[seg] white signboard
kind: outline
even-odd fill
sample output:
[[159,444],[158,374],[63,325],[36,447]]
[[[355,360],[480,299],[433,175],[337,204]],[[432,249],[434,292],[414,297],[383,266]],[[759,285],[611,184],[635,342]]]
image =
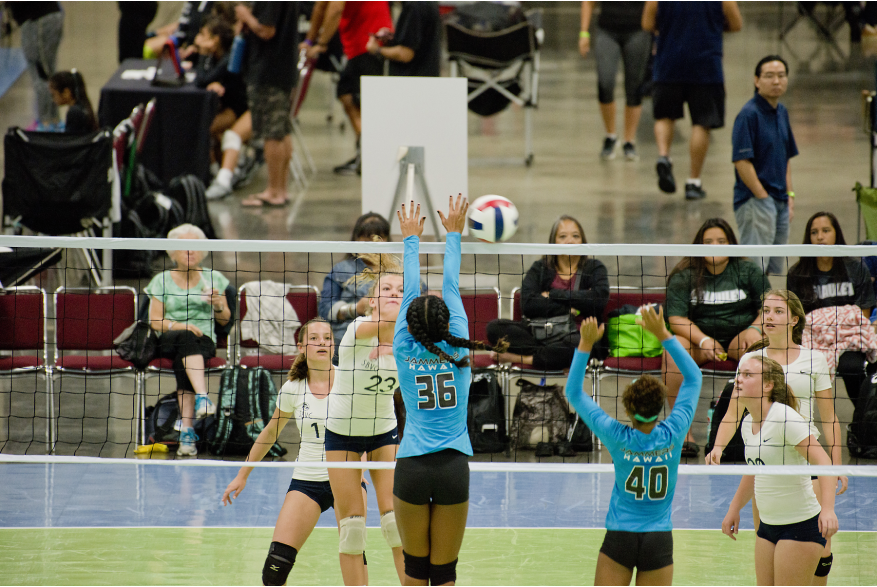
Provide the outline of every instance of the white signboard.
[[[466,78],[386,77],[366,76],[361,79],[362,135],[362,214],[371,211],[383,214],[392,224],[391,234],[401,234],[393,206],[400,175],[400,157],[408,147],[423,147],[425,178],[433,209],[446,211],[449,195],[461,193],[468,198],[467,127],[467,82]],[[427,218],[424,234],[435,234],[418,181],[414,181],[414,198]],[[406,168],[402,180],[402,199],[400,203],[405,201],[409,183]]]

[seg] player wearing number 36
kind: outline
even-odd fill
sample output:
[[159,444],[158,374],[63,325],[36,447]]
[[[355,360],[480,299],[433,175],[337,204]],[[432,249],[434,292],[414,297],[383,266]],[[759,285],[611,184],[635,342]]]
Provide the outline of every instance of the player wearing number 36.
[[671,585],[673,570],[673,549],[671,511],[683,441],[692,421],[702,384],[702,374],[694,361],[675,337],[666,328],[662,310],[657,314],[652,306],[645,306],[638,323],[659,339],[682,373],[683,380],[677,400],[669,417],[658,423],[657,418],[663,409],[667,390],[660,380],[645,374],[626,388],[621,399],[632,424],[625,425],[610,417],[582,389],[591,348],[603,336],[603,327],[592,317],[581,323],[581,339],[570,370],[566,390],[569,401],[590,429],[598,436],[609,451],[615,466],[615,481],[606,522],[607,532],[597,560],[595,585],[628,585],[636,568],[636,585]]
[[425,219],[412,201],[407,213],[404,204],[397,213],[404,239],[404,293],[393,337],[393,349],[407,415],[405,431],[397,458],[394,491],[394,504],[404,555],[406,585],[455,584],[457,558],[462,541],[468,512],[469,486],[468,456],[473,455],[467,428],[467,411],[470,381],[469,349],[489,349],[484,343],[468,341],[468,322],[459,292],[459,277],[461,257],[461,233],[465,225],[468,203],[460,196],[450,197],[448,216],[438,213],[447,232],[442,296],[420,296],[419,240]]

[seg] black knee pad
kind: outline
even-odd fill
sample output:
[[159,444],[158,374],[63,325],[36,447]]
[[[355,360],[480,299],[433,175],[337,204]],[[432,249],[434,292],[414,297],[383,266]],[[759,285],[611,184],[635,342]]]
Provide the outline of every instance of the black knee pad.
[[429,556],[423,557],[416,557],[411,555],[403,550],[403,554],[405,566],[405,574],[413,579],[420,580],[430,580],[430,567]]
[[456,581],[456,568],[458,559],[456,559],[449,563],[441,565],[430,565],[429,577],[431,585],[441,585]]
[[288,545],[277,542],[272,542],[270,549],[263,568],[263,584],[267,586],[280,586],[284,585],[293,567],[297,553],[296,549]]
[[832,566],[833,558],[833,553],[828,556],[820,559],[819,563],[815,572],[815,577],[827,577],[829,574]]

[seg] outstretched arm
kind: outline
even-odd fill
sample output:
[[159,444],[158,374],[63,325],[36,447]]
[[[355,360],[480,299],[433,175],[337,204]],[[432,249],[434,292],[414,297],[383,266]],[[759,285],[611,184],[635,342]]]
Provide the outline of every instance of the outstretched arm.
[[657,314],[652,305],[642,307],[641,316],[636,322],[659,339],[683,374],[683,382],[675,405],[670,416],[664,421],[671,429],[674,435],[688,430],[693,419],[694,411],[702,388],[702,373],[690,354],[686,351],[675,337],[667,330],[663,315],[663,307]]
[[565,391],[567,399],[589,428],[607,444],[616,438],[620,437],[625,427],[607,414],[584,390],[583,385],[591,350],[595,342],[603,337],[604,325],[598,325],[596,318],[590,317],[582,321],[580,342],[576,351],[570,370]]
[[419,238],[422,234],[425,221],[425,217],[420,215],[420,204],[415,207],[412,199],[407,213],[404,203],[397,213],[404,242],[403,265],[403,298],[396,323],[394,334],[394,338],[398,333],[407,331],[407,309],[414,299],[420,295]]
[[469,203],[458,193],[455,204],[453,195],[449,197],[449,210],[447,218],[442,212],[438,211],[442,223],[448,233],[446,239],[446,250],[443,263],[444,267],[443,276],[442,298],[448,307],[450,315],[450,330],[453,335],[462,338],[468,338],[468,321],[462,302],[459,289],[461,254],[460,242],[462,230],[465,226]]

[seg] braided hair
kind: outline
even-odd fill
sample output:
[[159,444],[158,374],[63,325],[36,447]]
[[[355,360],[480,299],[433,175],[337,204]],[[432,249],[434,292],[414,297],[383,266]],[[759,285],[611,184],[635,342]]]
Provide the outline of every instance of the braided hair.
[[442,299],[433,295],[428,295],[415,298],[408,308],[406,316],[410,332],[416,341],[444,361],[452,363],[460,369],[469,366],[469,357],[465,356],[457,360],[437,346],[436,342],[443,341],[454,347],[482,350],[491,350],[497,352],[505,352],[508,348],[508,343],[502,338],[495,347],[491,347],[480,341],[474,341],[454,336],[450,332],[449,327],[450,313],[448,307]]

